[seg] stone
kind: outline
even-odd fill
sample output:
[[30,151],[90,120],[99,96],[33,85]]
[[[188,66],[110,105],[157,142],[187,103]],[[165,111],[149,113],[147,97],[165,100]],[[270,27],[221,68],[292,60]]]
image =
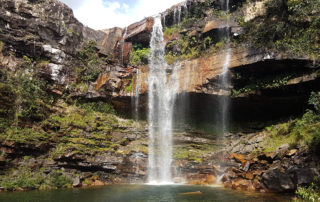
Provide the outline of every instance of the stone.
[[248,160],[243,167],[242,170],[246,172],[249,170],[251,164]]
[[240,163],[245,164],[246,162],[246,157],[244,155],[240,154],[239,154],[233,153],[235,154],[231,154],[229,158],[232,159],[233,159]]
[[207,177],[206,181],[208,184],[212,184],[216,182],[216,177],[213,175],[207,175]]
[[145,18],[145,19],[139,22],[132,24],[127,27],[127,33],[125,39],[128,42],[140,43],[145,44],[149,44],[151,35],[152,27],[153,29],[154,19],[151,17],[147,18]]
[[269,191],[275,192],[279,192],[292,191],[296,188],[295,185],[289,175],[285,173],[283,173],[276,169],[272,170],[270,170],[263,174],[262,177],[262,181],[263,183]]
[[91,185],[92,186],[103,186],[106,184],[104,183],[103,182],[99,180],[95,180]]
[[74,180],[73,181],[72,186],[76,188],[77,187],[81,187],[81,182],[80,177],[76,177],[72,179]]
[[314,181],[315,177],[319,176],[319,172],[314,168],[294,168],[293,171],[290,172],[293,173],[294,177],[294,182],[299,186],[307,186],[311,184]]
[[287,154],[288,157],[291,157],[295,155],[298,151],[297,149],[294,149],[290,150]]
[[[219,29],[226,28],[226,24],[227,24],[225,20],[220,20],[216,19],[218,20],[214,20],[207,22],[205,26],[202,31],[203,34],[207,33],[213,30]],[[229,22],[229,26],[231,26],[231,27],[236,25],[235,22],[231,21],[233,22]]]
[[254,174],[250,172],[248,172],[245,174],[245,178],[249,180],[255,179],[254,178]]

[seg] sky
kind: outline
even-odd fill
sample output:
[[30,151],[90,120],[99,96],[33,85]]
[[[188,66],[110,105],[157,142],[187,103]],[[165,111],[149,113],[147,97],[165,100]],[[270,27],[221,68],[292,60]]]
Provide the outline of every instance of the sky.
[[137,22],[147,17],[152,16],[165,10],[178,3],[182,2],[184,0],[59,0],[66,4],[73,9],[75,17],[81,22],[85,25],[90,27],[94,29],[103,29],[115,27],[125,27],[135,22]]

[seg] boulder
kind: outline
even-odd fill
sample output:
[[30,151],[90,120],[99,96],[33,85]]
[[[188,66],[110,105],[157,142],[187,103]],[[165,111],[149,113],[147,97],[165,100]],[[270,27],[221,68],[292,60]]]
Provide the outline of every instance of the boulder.
[[149,45],[151,35],[152,27],[153,29],[154,19],[151,17],[147,18],[145,18],[145,19],[139,22],[133,24],[127,27],[127,32],[126,34],[125,41],[130,42],[139,43]]
[[273,169],[275,170],[270,170],[263,174],[262,177],[262,181],[265,186],[269,191],[274,192],[282,192],[293,191],[296,187],[289,175],[285,173],[281,172],[277,169]]
[[319,172],[314,168],[295,168],[297,169],[292,169],[294,170],[290,172],[293,174],[294,178],[294,183],[298,185],[299,186],[307,186],[311,184],[314,181],[315,177],[319,176]]
[[81,187],[81,181],[79,176],[78,176],[74,178],[73,181],[72,186],[75,187]]

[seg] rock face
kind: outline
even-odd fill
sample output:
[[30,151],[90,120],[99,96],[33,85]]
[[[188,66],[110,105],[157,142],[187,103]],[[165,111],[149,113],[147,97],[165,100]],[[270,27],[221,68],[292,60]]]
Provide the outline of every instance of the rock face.
[[[37,65],[42,75],[53,85],[62,85],[50,91],[60,98],[67,91],[72,98],[84,98],[88,100],[105,100],[110,99],[113,104],[128,114],[132,106],[132,97],[139,85],[140,105],[141,112],[146,109],[148,82],[148,65],[130,66],[130,53],[134,44],[149,45],[151,31],[154,23],[151,17],[130,25],[126,29],[116,28],[98,31],[84,26],[74,18],[72,10],[58,0],[35,0],[31,1],[9,0],[2,0],[0,7],[0,40],[4,45],[0,51],[0,68],[6,68],[14,71],[21,61],[39,57],[42,61]],[[218,83],[225,63],[226,50],[219,48],[209,54],[196,58],[178,61],[168,68],[168,74],[172,73],[173,65],[177,68],[179,90],[176,107],[178,116],[179,107],[189,108],[188,114],[182,114],[186,118],[213,117],[220,96],[229,96],[231,91],[231,101],[233,116],[237,122],[244,121],[252,125],[250,121],[259,119],[262,115],[270,120],[293,115],[292,110],[298,114],[303,111],[310,92],[320,90],[320,73],[309,58],[299,58],[283,53],[258,50],[246,44],[239,44],[230,47],[231,57],[229,67],[232,84],[225,88]],[[263,140],[266,134],[249,134],[249,139],[232,140],[230,148],[213,154],[211,148],[223,145],[213,138],[193,132],[185,134],[175,134],[175,158],[174,167],[178,170],[176,182],[186,179],[188,184],[212,184],[220,180],[229,188],[257,191],[284,192],[292,191],[299,186],[309,185],[315,176],[319,176],[319,157],[310,155],[306,150],[297,148],[290,150],[286,147],[280,149],[276,152],[252,154]],[[90,155],[72,150],[55,151],[58,142],[42,142],[18,143],[13,141],[0,144],[0,153],[5,153],[6,157],[0,156],[0,168],[8,168],[8,159],[14,159],[12,164],[27,163],[33,168],[46,166],[48,174],[54,169],[64,169],[81,173],[72,180],[73,187],[85,186],[85,180],[90,181],[91,185],[98,186],[108,183],[119,183],[140,182],[146,180],[147,166],[147,137],[145,129],[135,134],[120,125],[116,132],[107,128],[105,133],[115,145],[111,145],[114,152],[102,150]],[[85,90],[70,90],[71,83],[76,82],[72,70],[80,65],[78,54],[91,41],[95,41],[98,55],[105,61],[94,68],[103,70],[96,82],[87,82]],[[230,29],[226,28],[226,20],[207,16],[200,24],[180,31],[186,35],[201,39],[212,35],[218,38],[219,33],[229,32],[236,37],[242,33],[242,29],[233,18],[229,23]],[[162,14],[163,24],[167,26],[178,24],[176,13],[181,8],[181,17],[198,12],[196,5],[205,2],[201,0],[194,0],[173,7]],[[90,124],[86,123],[86,127],[66,134],[58,134],[57,139],[71,135],[72,145],[88,146],[96,141]],[[245,22],[265,13],[264,1],[254,1],[247,5],[245,12]],[[14,94],[8,94],[6,90],[7,86],[0,84],[1,93],[0,102],[2,108],[13,108]],[[286,76],[282,73],[290,74],[287,80],[279,83],[270,83],[258,88],[248,88],[266,82],[262,79],[268,76],[274,80],[275,75]],[[37,159],[21,160],[25,154],[36,155]],[[212,124],[212,120],[203,118],[200,122]],[[166,38],[167,42],[174,41],[178,38],[174,36]],[[48,152],[56,152],[54,157],[48,160]],[[237,3],[242,1],[231,1],[232,5]],[[222,1],[214,1],[219,6]],[[188,97],[188,104],[183,103]],[[66,130],[72,129],[73,123]],[[101,176],[91,175],[96,172]],[[250,128],[259,129],[257,125]]]
[[6,51],[13,51],[16,57],[20,58],[24,56],[31,58],[39,58],[43,60],[50,60],[47,71],[52,75],[52,79],[58,82],[65,81],[62,77],[61,72],[69,72],[70,67],[77,64],[77,57],[78,51],[91,41],[95,42],[101,55],[108,57],[114,54],[115,48],[121,39],[123,31],[119,28],[101,31],[97,31],[84,26],[74,17],[71,9],[59,1],[55,0],[33,1],[10,1],[5,0],[1,2],[0,11],[0,25],[2,28],[0,34],[0,40],[4,43]]
[[139,43],[149,45],[150,39],[150,33],[151,33],[154,21],[154,19],[152,18],[147,18],[139,22],[133,24],[127,27],[127,33],[125,39],[126,41],[131,42]]

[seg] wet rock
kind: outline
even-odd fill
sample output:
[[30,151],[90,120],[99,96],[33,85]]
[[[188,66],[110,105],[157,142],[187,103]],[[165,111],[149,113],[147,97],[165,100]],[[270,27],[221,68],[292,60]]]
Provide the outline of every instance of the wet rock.
[[270,170],[263,174],[262,177],[262,181],[263,183],[269,191],[276,192],[278,192],[291,191],[295,189],[295,185],[289,175],[280,171],[276,169],[272,170]]

